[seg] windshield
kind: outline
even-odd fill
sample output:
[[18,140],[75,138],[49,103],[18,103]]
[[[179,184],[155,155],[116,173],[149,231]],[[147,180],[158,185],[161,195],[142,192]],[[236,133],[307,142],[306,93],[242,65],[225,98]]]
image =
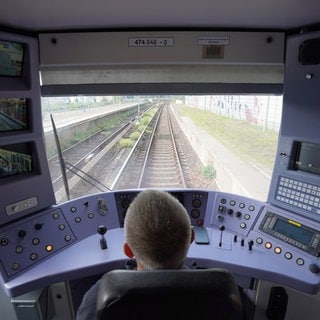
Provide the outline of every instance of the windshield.
[[103,191],[136,188],[191,188],[216,190],[239,194],[266,202],[274,162],[281,119],[282,103],[282,96],[270,95],[158,95],[156,96],[94,96],[48,97],[42,99],[43,124],[50,171],[56,196],[57,202]]

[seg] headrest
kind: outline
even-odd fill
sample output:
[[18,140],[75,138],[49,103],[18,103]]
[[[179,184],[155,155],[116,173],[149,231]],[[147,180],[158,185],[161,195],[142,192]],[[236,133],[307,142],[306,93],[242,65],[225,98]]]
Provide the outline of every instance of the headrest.
[[105,274],[102,278],[100,283],[97,304],[97,319],[101,320],[106,319],[110,320],[117,319],[148,319],[152,320],[157,319],[195,319],[238,320],[242,319],[242,308],[238,288],[231,274],[227,271],[223,269],[181,269],[179,270],[149,270],[143,271],[121,270],[114,270]]

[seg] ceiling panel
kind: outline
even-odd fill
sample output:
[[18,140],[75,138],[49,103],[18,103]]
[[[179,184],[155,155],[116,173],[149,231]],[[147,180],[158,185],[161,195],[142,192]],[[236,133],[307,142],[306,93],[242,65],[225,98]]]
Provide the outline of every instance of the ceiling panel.
[[82,30],[120,28],[209,28],[262,28],[286,30],[320,23],[320,0],[267,0],[186,0],[182,1],[166,0],[157,1],[143,0],[57,0],[53,1],[45,0],[30,0],[26,1],[16,0],[1,0],[0,9],[0,26],[4,26],[32,31]]

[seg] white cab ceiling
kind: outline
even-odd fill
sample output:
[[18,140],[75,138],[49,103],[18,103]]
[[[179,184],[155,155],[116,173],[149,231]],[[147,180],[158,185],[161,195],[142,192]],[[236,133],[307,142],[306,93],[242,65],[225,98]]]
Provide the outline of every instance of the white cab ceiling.
[[158,1],[146,0],[41,0],[1,0],[0,7],[0,26],[39,32],[47,31],[109,29],[116,28],[213,28],[223,29],[228,28],[236,29],[243,28],[257,29],[261,28],[283,30],[289,30],[320,23],[320,0],[207,0],[162,0]]

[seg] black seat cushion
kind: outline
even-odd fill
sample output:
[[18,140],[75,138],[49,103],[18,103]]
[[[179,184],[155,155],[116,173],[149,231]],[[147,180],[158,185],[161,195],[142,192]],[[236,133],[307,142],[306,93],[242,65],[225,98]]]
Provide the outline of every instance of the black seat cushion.
[[193,319],[200,320],[205,319],[228,320],[238,320],[242,319],[242,312],[241,301],[238,289],[233,277],[229,272],[223,269],[204,269],[198,270],[183,269],[179,270],[156,270],[144,271],[114,270],[105,274],[102,278],[100,283],[97,304],[97,319],[101,320],[126,319],[148,319],[152,320],[157,319]]

